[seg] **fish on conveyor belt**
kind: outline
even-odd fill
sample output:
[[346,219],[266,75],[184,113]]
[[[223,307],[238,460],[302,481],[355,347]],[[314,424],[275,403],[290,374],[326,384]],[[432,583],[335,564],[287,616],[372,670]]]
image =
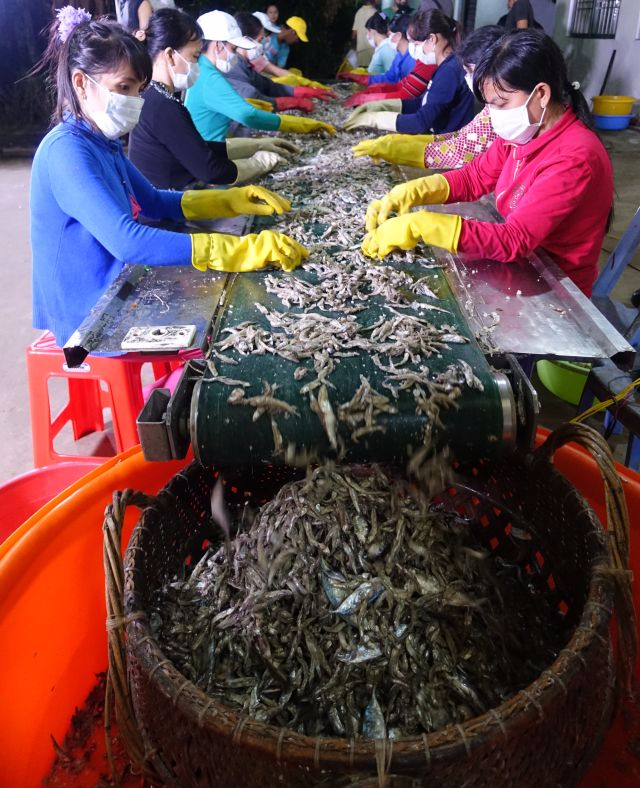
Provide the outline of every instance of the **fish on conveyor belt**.
[[558,612],[527,588],[526,576],[493,556],[475,537],[471,522],[432,504],[422,491],[380,467],[344,467],[324,465],[309,471],[304,479],[285,484],[248,527],[238,529],[227,547],[212,544],[188,576],[176,576],[152,593],[151,625],[163,651],[184,675],[212,697],[256,719],[292,729],[308,735],[389,738],[427,733],[486,712],[526,685],[551,663],[566,639]]

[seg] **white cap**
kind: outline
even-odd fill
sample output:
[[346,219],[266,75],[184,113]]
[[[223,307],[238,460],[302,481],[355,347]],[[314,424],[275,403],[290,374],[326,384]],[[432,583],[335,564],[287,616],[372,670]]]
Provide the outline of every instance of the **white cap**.
[[281,27],[273,23],[270,19],[266,13],[258,11],[253,12],[253,16],[257,18],[261,23],[264,29],[270,32],[274,33],[278,33],[281,31]]
[[221,41],[228,42],[243,49],[251,49],[256,47],[257,43],[250,38],[242,36],[241,31],[234,17],[227,13],[218,10],[214,10],[203,14],[196,20],[201,28],[205,39],[209,41]]

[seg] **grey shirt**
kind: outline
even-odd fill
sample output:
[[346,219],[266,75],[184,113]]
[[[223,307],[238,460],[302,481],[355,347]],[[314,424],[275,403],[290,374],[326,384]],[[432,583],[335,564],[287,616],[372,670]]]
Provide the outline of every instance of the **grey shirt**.
[[292,87],[280,84],[258,73],[248,64],[244,58],[238,56],[237,61],[228,73],[223,74],[240,96],[269,102],[275,105],[274,98],[286,96],[292,96],[294,91]]
[[439,10],[449,17],[453,18],[453,0],[422,0],[419,11]]

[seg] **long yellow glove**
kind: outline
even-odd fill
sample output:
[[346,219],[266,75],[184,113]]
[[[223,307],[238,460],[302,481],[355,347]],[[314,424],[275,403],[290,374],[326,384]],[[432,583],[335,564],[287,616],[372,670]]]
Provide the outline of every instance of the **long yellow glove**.
[[239,237],[231,235],[214,233],[210,234],[200,233],[191,235],[192,243],[192,265],[197,269],[203,271],[209,269],[230,272],[246,272],[263,268],[270,264],[276,265],[286,271],[295,269],[309,253],[304,247],[288,236],[271,230],[265,230],[257,234],[251,234]]
[[252,98],[245,98],[245,102],[246,101],[257,109],[267,112],[274,112],[274,104],[270,102],[264,100]]
[[441,204],[447,201],[450,191],[449,183],[441,173],[422,178],[411,180],[405,183],[397,185],[380,200],[373,200],[367,208],[365,224],[367,232],[374,230],[380,225],[385,222],[391,213],[404,214],[417,205]]
[[265,188],[254,185],[221,189],[206,189],[185,191],[181,199],[181,205],[184,216],[187,220],[235,216],[245,214],[268,215],[275,213],[280,214],[291,209],[291,204],[287,199]]
[[298,133],[303,134],[312,133],[320,131],[324,131],[332,135],[336,134],[336,130],[333,125],[311,118],[304,118],[291,115],[279,115],[280,119],[279,131],[283,132]]
[[272,81],[282,84],[293,86],[305,86],[319,88],[326,90],[330,90],[330,87],[322,83],[305,78],[305,77],[290,73],[285,76],[272,77]]
[[365,237],[362,244],[362,251],[366,256],[377,259],[381,259],[396,249],[408,250],[414,248],[420,240],[430,245],[440,247],[456,253],[462,226],[461,216],[446,214],[434,213],[426,211],[419,211],[392,218],[382,224],[375,230],[368,233]]
[[355,118],[351,117],[345,122],[344,127],[345,130],[351,131],[357,128],[362,128],[366,127],[375,128],[385,131],[395,131],[397,127],[397,119],[399,113],[388,111],[377,111],[375,112],[366,112],[362,113]]
[[374,139],[362,141],[352,148],[355,157],[368,155],[375,160],[383,160],[400,165],[421,168],[425,168],[424,158],[426,145],[433,143],[433,135],[388,134]]
[[359,116],[365,113],[372,112],[382,112],[386,111],[400,113],[402,110],[402,99],[385,99],[387,100],[382,100],[367,102],[363,103],[352,112],[346,122],[349,123],[354,120]]

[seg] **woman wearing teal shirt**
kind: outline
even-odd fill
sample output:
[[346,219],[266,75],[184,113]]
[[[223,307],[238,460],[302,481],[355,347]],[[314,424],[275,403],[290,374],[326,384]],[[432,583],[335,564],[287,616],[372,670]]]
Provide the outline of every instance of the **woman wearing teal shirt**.
[[368,43],[375,48],[368,69],[369,73],[373,75],[379,74],[383,74],[389,70],[395,58],[396,53],[390,43],[388,38],[389,28],[388,20],[385,14],[377,12],[370,17],[365,24]]
[[323,130],[334,135],[335,127],[314,119],[269,113],[255,108],[239,95],[224,76],[231,68],[237,57],[234,50],[238,47],[250,49],[256,46],[255,42],[243,36],[237,23],[231,15],[221,11],[211,11],[200,16],[197,21],[204,33],[204,48],[199,60],[200,75],[194,86],[187,92],[185,103],[201,136],[208,141],[224,141],[230,124],[234,121],[253,129],[299,133],[309,133]]

